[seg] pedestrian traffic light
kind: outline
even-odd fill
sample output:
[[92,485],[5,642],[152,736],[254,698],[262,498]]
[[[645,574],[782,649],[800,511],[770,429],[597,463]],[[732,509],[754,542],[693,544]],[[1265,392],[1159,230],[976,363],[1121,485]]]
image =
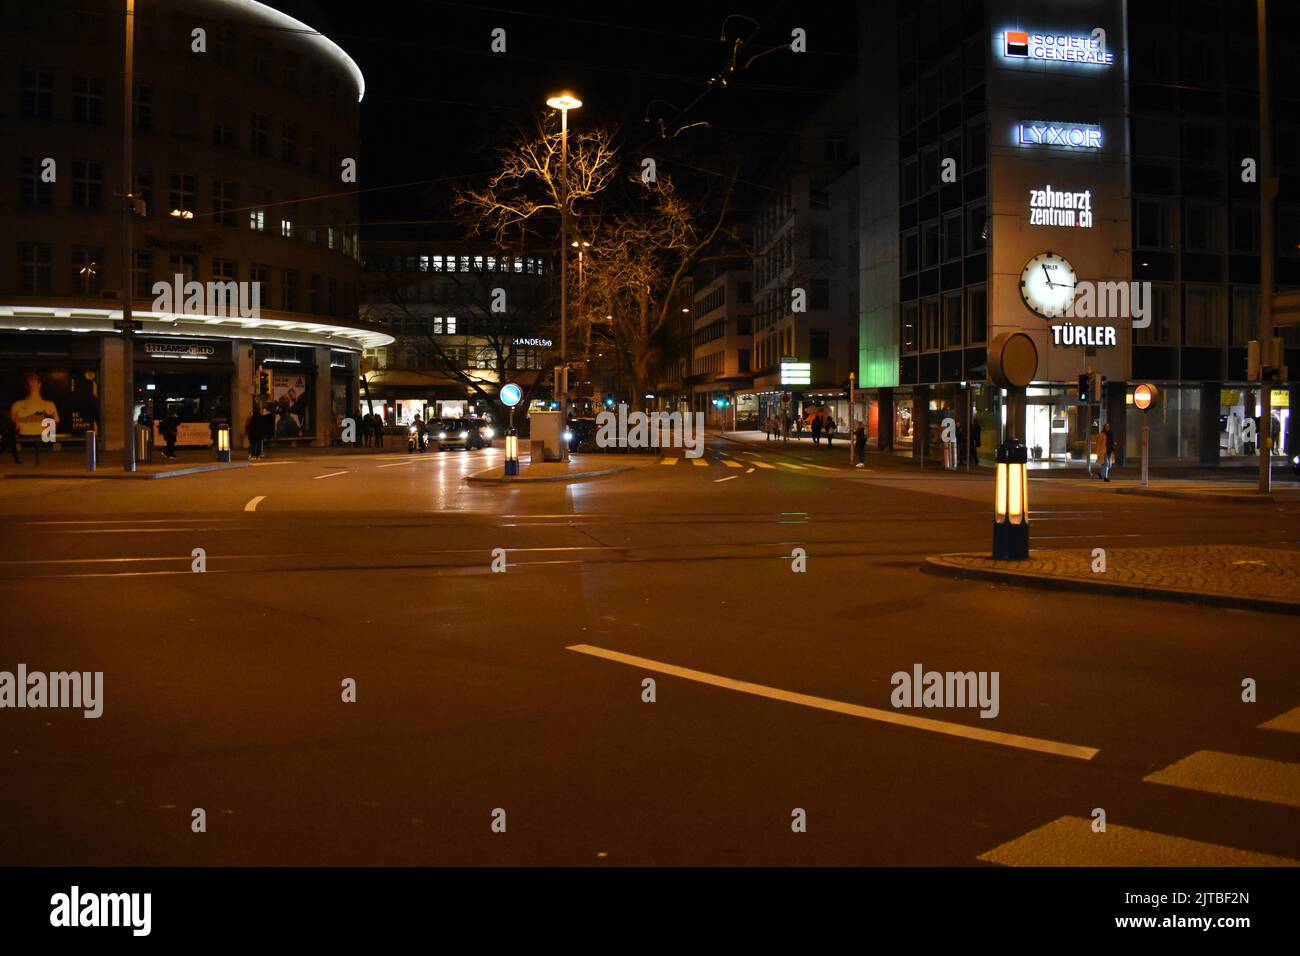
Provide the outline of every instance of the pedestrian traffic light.
[[259,394],[262,399],[268,399],[271,394],[271,374],[269,370],[265,369],[259,369]]
[[1078,390],[1080,403],[1091,403],[1090,390],[1092,377],[1090,373],[1087,373],[1078,375]]

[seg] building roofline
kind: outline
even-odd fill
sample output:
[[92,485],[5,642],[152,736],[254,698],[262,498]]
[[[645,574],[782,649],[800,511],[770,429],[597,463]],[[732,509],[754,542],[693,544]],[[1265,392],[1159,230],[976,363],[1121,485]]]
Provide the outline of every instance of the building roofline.
[[239,10],[265,21],[279,29],[291,30],[304,35],[304,39],[310,41],[314,40],[329,56],[339,62],[352,76],[358,86],[358,103],[364,98],[365,88],[364,77],[358,65],[344,49],[319,31],[299,20],[258,0],[213,0],[220,5]]

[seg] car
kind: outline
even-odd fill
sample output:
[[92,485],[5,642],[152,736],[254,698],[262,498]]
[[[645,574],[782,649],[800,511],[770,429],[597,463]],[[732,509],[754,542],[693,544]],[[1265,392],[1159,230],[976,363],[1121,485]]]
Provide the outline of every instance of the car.
[[478,440],[474,447],[483,448],[492,448],[496,432],[490,420],[484,419],[470,419],[469,424],[471,428],[477,430],[478,436]]
[[568,441],[570,452],[589,451],[596,450],[596,434],[598,430],[595,417],[575,417],[569,419],[564,438]]
[[452,448],[462,448],[468,450],[489,447],[493,436],[486,422],[466,419],[446,419],[434,423],[434,432],[440,452]]

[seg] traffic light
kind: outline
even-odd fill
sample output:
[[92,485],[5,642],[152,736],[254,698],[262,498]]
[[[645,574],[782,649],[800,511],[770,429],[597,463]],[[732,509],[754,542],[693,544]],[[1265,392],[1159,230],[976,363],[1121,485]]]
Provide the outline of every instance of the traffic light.
[[259,369],[259,395],[264,400],[269,399],[271,395],[271,374],[269,369]]
[[1092,375],[1088,373],[1078,375],[1078,389],[1080,402],[1086,404],[1091,403],[1091,381]]

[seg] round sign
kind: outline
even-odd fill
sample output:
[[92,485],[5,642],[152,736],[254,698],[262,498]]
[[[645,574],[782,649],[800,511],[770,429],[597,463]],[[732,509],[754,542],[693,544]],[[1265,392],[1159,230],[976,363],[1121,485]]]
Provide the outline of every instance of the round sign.
[[1134,390],[1133,399],[1133,403],[1139,410],[1146,411],[1155,401],[1158,391],[1154,385],[1144,383],[1136,386]]
[[522,392],[518,385],[511,383],[503,386],[500,391],[500,399],[502,403],[508,407],[513,407],[518,405],[522,398]]
[[1033,339],[1027,334],[1018,331],[999,333],[990,344],[987,353],[989,376],[995,383],[1004,387],[1025,387],[1032,381],[1037,371],[1038,355]]

